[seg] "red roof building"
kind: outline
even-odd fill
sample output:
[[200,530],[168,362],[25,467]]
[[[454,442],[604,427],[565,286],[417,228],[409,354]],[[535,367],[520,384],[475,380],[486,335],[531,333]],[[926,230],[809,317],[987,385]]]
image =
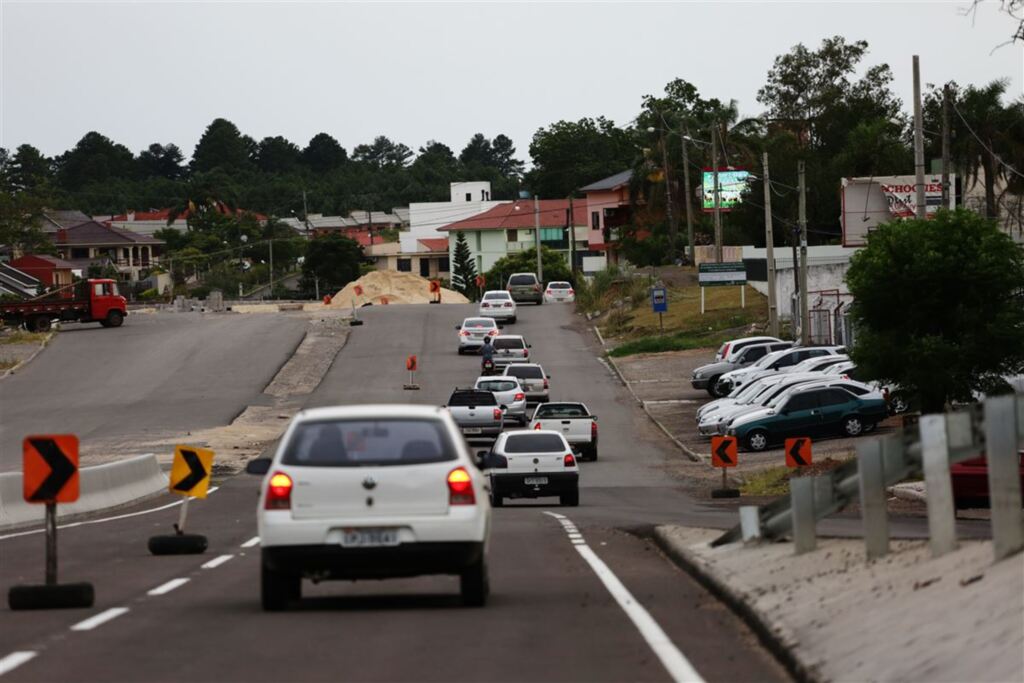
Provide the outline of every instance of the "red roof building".
[[72,270],[75,266],[71,263],[60,258],[48,255],[27,254],[10,261],[10,265],[42,282],[45,286],[57,288],[72,284],[73,279]]

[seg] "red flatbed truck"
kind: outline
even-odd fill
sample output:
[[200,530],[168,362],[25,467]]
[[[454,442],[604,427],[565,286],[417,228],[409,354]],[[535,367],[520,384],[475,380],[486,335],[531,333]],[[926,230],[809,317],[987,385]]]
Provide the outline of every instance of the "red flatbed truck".
[[119,294],[116,281],[109,279],[88,279],[23,302],[6,303],[0,302],[0,317],[5,325],[12,326],[24,325],[29,331],[42,332],[49,330],[53,319],[69,322],[98,322],[105,327],[120,327],[127,314],[126,299]]

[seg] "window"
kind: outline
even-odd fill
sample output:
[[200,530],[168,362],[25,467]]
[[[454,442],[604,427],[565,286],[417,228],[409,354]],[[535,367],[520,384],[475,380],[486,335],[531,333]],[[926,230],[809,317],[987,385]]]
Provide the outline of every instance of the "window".
[[483,300],[489,301],[496,300],[511,300],[511,295],[506,291],[491,291],[484,294]]
[[102,296],[105,294],[104,287],[103,283],[94,283],[94,296]]
[[763,357],[767,351],[767,347],[761,346],[749,348],[743,352],[739,361],[741,363],[750,363]]
[[515,229],[507,229],[506,234],[507,242],[514,242],[518,241],[518,231]]
[[819,393],[820,406],[824,407],[840,405],[850,402],[851,395],[840,389],[830,389]]
[[481,390],[493,392],[505,392],[515,390],[519,388],[518,382],[514,380],[486,380],[478,383],[477,388]]
[[544,377],[543,372],[540,367],[534,366],[513,365],[505,369],[505,374],[523,379],[543,379]]
[[438,262],[438,272],[443,273],[450,272],[450,261],[449,257],[445,256],[446,257],[439,257]]
[[468,202],[472,201],[472,195],[470,192],[466,192],[468,193],[465,193],[465,201]]
[[775,369],[788,367],[793,365],[801,360],[800,355],[803,352],[797,352],[782,356],[774,365]]
[[496,321],[492,318],[479,318],[477,319],[468,319],[464,322],[463,327],[467,328],[494,329],[496,326]]
[[579,418],[588,417],[587,413],[580,404],[540,404],[534,418]]
[[594,230],[600,230],[600,212],[594,210],[591,214],[591,228]]
[[566,452],[566,447],[561,436],[557,434],[518,434],[507,438],[504,448],[505,453],[543,453]]
[[784,409],[788,412],[794,412],[810,410],[818,407],[818,396],[820,392],[808,392],[791,396]]
[[863,386],[855,385],[849,385],[845,384],[841,386],[843,389],[852,393],[857,396],[862,396],[872,391],[868,388]]
[[522,349],[526,348],[525,342],[522,338],[514,337],[496,337],[493,342],[494,349]]
[[495,397],[488,391],[456,391],[450,396],[447,406],[462,406],[466,407],[479,406],[492,406],[497,405]]
[[348,467],[416,464],[442,462],[456,459],[456,451],[441,423],[437,420],[392,419],[379,420],[356,420],[308,422],[298,425],[289,440],[282,462],[289,465],[329,467]]
[[70,257],[72,259],[83,259],[90,258],[89,248],[76,247],[72,247]]
[[541,241],[560,241],[564,235],[564,228],[542,228],[540,233]]
[[530,274],[520,274],[518,275],[513,275],[509,280],[509,286],[525,286],[539,284],[536,275]]
[[425,278],[430,276],[430,266],[429,259],[421,257],[419,260],[419,266],[420,276]]
[[412,272],[412,264],[410,258],[397,258],[397,270],[400,272]]

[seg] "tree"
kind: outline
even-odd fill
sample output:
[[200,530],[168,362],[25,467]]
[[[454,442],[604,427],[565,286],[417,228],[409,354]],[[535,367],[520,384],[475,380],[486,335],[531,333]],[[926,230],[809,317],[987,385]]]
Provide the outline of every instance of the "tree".
[[[519,272],[536,272],[536,248],[510,254],[497,260],[492,267],[486,274],[487,287],[503,287],[511,274]],[[544,282],[559,281],[574,281],[566,257],[561,253],[547,247],[541,246]]]
[[941,412],[949,400],[970,401],[973,390],[987,391],[1000,384],[1000,376],[1024,371],[1024,252],[993,222],[963,208],[954,212],[940,210],[934,219],[895,221],[883,224],[868,234],[868,246],[853,256],[846,280],[855,301],[852,311],[857,330],[856,343],[850,354],[866,377],[897,385],[908,394],[919,396],[924,413]]
[[327,292],[338,291],[350,282],[358,278],[360,274],[360,264],[363,258],[362,249],[356,241],[338,234],[333,233],[312,239],[307,244],[305,258],[302,268],[303,278],[303,288],[308,291],[314,291],[317,278],[321,291]]
[[377,136],[371,144],[359,145],[353,149],[353,160],[364,163],[373,168],[379,169],[390,168],[405,168],[413,154],[412,150],[402,143],[395,143],[385,136]]
[[14,191],[25,191],[34,192],[47,183],[51,175],[51,161],[44,156],[38,149],[28,144],[22,144],[17,149],[6,165],[4,176],[5,185]]
[[93,131],[86,134],[73,148],[56,159],[57,177],[63,189],[74,191],[80,190],[87,185],[118,179],[134,178],[136,171],[135,157],[128,148],[111,140],[97,132]]
[[459,230],[456,234],[456,241],[452,266],[452,271],[451,283],[454,289],[475,301],[478,288],[475,282],[477,274],[475,263],[463,232]]
[[43,204],[39,198],[25,192],[16,192],[0,191],[0,243],[20,252],[29,253],[56,253],[53,243],[42,230],[41,223]]
[[409,173],[414,183],[419,201],[447,201],[450,196],[450,183],[458,179],[460,172],[460,166],[451,149],[442,143],[432,140],[419,149],[419,155],[410,167]]
[[265,174],[282,174],[295,170],[301,159],[301,150],[293,143],[281,136],[264,137],[258,144],[256,152],[255,161],[258,169]]
[[302,153],[301,159],[303,164],[315,172],[320,173],[326,173],[341,167],[347,160],[347,152],[338,142],[335,138],[325,133],[319,133],[312,138]]
[[182,164],[184,157],[183,153],[176,145],[172,143],[165,146],[159,143],[154,143],[138,155],[137,164],[142,178],[150,178],[155,177],[176,180],[182,177],[184,171]]
[[220,167],[230,173],[249,169],[256,146],[252,138],[242,135],[236,125],[224,118],[216,118],[206,129],[195,147],[191,164],[192,172],[206,172]]
[[510,138],[503,134],[499,134],[493,139],[491,144],[496,166],[503,176],[507,178],[521,178],[524,171],[524,163],[514,157],[516,150],[513,142]]
[[543,197],[567,197],[569,193],[582,186],[632,167],[637,151],[632,135],[604,117],[595,119],[585,118],[576,122],[560,121],[537,131],[534,136],[529,149],[535,167],[527,174],[527,183],[535,193]]
[[482,133],[476,133],[459,155],[459,161],[466,166],[477,164],[483,166],[496,166],[496,158],[490,142]]

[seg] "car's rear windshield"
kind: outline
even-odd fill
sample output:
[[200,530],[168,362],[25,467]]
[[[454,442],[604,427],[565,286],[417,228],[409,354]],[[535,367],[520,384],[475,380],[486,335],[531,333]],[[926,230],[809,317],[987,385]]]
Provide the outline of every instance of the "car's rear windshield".
[[496,399],[490,391],[465,391],[463,392],[455,392],[450,396],[447,406],[461,406],[496,405]]
[[481,318],[479,319],[468,319],[464,322],[463,327],[470,328],[492,328],[496,327],[496,323],[493,318]]
[[478,389],[492,392],[502,392],[514,390],[518,387],[518,383],[510,380],[486,380],[478,383],[477,387]]
[[484,300],[496,300],[494,299],[507,300],[511,298],[510,293],[503,291],[499,292],[495,291],[496,292],[487,292],[484,296]]
[[561,437],[556,434],[527,434],[510,435],[505,442],[504,451],[508,453],[538,453],[561,452],[565,450],[565,446]]
[[520,338],[503,338],[499,337],[493,340],[493,345],[495,349],[521,349],[525,348],[524,340]]
[[536,284],[537,280],[535,275],[515,275],[510,278],[509,283],[510,286],[521,285],[531,285]]
[[553,282],[549,284],[549,289],[570,289],[571,287],[569,283],[565,282]]
[[288,441],[282,462],[289,465],[321,467],[345,467],[411,465],[456,460],[456,451],[447,431],[439,420],[395,418],[305,422],[297,426]]
[[588,417],[587,411],[580,404],[547,404],[539,406],[535,418],[569,418]]
[[534,366],[512,366],[506,369],[506,374],[525,379],[543,379],[543,374],[541,368]]

